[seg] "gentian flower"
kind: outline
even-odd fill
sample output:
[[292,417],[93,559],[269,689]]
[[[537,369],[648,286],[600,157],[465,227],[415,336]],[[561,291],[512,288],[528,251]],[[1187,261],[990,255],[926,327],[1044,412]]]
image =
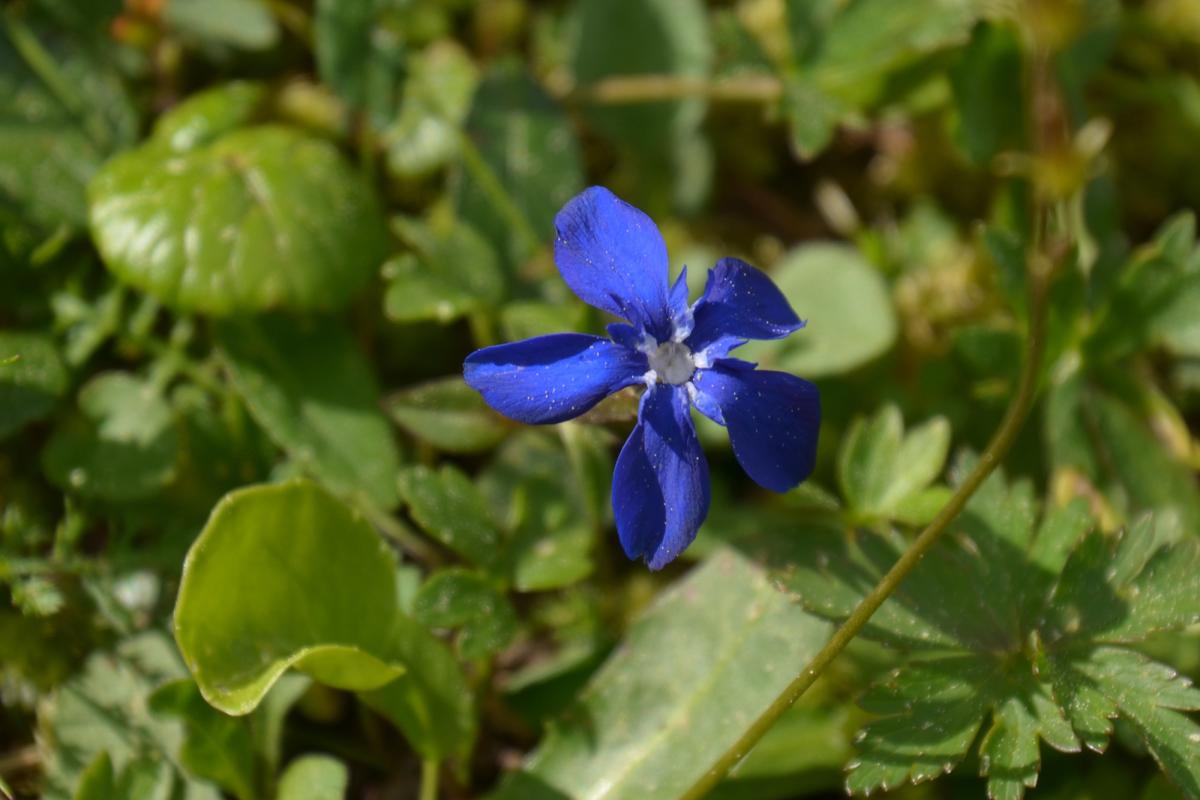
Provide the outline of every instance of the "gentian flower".
[[492,408],[515,420],[531,424],[558,423],[581,415],[607,396],[629,386],[645,384],[636,425],[618,456],[613,479],[612,502],[620,542],[630,559],[643,558],[654,571],[674,560],[694,539],[711,502],[708,467],[690,413],[691,407],[728,429],[735,457],[752,479],[767,489],[783,493],[804,480],[813,470],[820,414],[819,393],[814,385],[790,374],[755,369],[756,365],[729,357],[730,351],[752,339],[784,338],[804,325],[766,274],[735,258],[723,258],[710,270],[703,296],[689,308],[686,266],[674,285],[668,288],[668,256],[661,233],[646,215],[602,187],[591,187],[568,202],[556,217],[555,260],[565,282],[584,302],[624,320],[607,326],[611,338],[564,332],[480,349],[465,359],[464,376]]

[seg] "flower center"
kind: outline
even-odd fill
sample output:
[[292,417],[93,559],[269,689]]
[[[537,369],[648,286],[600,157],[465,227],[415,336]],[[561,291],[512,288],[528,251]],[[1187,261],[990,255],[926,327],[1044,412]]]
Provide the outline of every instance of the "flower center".
[[681,385],[687,383],[691,378],[695,370],[695,366],[692,354],[689,348],[680,342],[668,341],[658,345],[656,349],[648,354],[649,367],[656,373],[659,382],[675,385]]

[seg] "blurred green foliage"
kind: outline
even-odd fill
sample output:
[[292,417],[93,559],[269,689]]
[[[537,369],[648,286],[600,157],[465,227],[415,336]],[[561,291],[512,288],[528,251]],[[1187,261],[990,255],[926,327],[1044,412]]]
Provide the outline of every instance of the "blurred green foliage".
[[[787,683],[947,498],[1014,393],[1029,325],[1026,267],[1031,252],[1058,246],[1047,347],[1034,413],[1004,465],[869,627],[715,790],[721,800],[828,797],[851,791],[907,798],[1200,798],[1199,674],[1200,400],[1200,3],[1180,0],[13,0],[0,5],[0,790],[21,798],[331,798],[335,797],[674,798],[695,783]],[[570,295],[552,265],[553,216],[566,199],[602,182],[661,223],[677,272],[686,262],[695,297],[717,257],[735,254],[768,271],[808,326],[788,340],[750,345],[738,355],[817,381],[825,409],[818,466],[812,481],[781,497],[756,490],[736,467],[723,432],[699,421],[713,476],[713,512],[685,559],[658,575],[624,560],[607,501],[613,461],[637,404],[632,389],[565,425],[525,430],[491,412],[461,380],[461,360],[476,347],[560,330],[602,332],[605,319]]]

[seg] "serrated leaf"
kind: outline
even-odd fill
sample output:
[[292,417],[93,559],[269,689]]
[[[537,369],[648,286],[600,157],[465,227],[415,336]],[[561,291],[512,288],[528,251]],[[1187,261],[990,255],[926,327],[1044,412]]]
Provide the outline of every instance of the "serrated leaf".
[[504,594],[497,590],[483,574],[460,568],[452,568],[436,572],[422,585],[414,601],[413,616],[429,628],[458,629],[458,649],[465,659],[479,659],[503,650],[512,640],[518,629],[518,619],[515,611]]
[[893,406],[886,406],[870,419],[857,419],[845,436],[839,455],[839,482],[848,506],[863,517],[895,517],[903,504],[928,487],[942,471],[950,444],[950,424],[943,418],[935,418],[905,434],[899,410]]
[[472,389],[459,376],[452,376],[405,389],[391,396],[387,402],[389,414],[406,433],[443,451],[455,453],[470,453],[488,450],[501,441],[508,428],[505,422],[486,405],[478,393]]
[[777,590],[762,572],[741,557],[725,549],[662,594],[631,629],[625,643],[596,674],[572,707],[551,729],[520,772],[509,776],[496,796],[505,800],[540,796],[630,798],[645,800],[677,797],[705,773],[744,728],[778,693],[792,676],[794,665],[806,662],[827,639],[829,626],[806,614]]
[[791,372],[810,378],[847,372],[879,356],[891,346],[897,334],[897,325],[886,281],[854,248],[838,244],[821,243],[802,245],[789,252],[772,271],[772,277],[800,318],[808,321],[805,329],[785,340],[773,342],[753,342],[739,351],[742,358],[759,362],[763,367]]
[[402,460],[389,425],[380,408],[379,389],[371,366],[345,327],[330,319],[294,320],[280,316],[226,321],[215,330],[235,390],[245,401],[253,417],[301,467],[339,494],[363,496],[378,507],[388,511],[398,503],[395,481]]
[[178,452],[177,428],[169,405],[154,384],[127,373],[109,372],[96,375],[81,389],[78,399],[80,414],[66,418],[58,426],[42,454],[42,463],[47,476],[60,487],[87,496],[116,501],[128,501],[148,496],[171,481],[175,475]]
[[93,236],[106,265],[117,277],[174,308],[216,315],[284,308],[295,310],[335,309],[345,305],[384,260],[386,232],[376,196],[330,143],[288,127],[266,125],[231,131],[182,153],[171,149],[165,140],[156,139],[107,163],[89,185],[89,216]]
[[[1085,533],[1091,523],[1082,502],[1044,513],[1039,525],[1028,483],[1008,484],[996,473],[973,494],[962,515],[879,610],[862,634],[908,650],[908,659],[862,698],[863,708],[882,716],[864,729],[859,757],[852,763],[846,788],[858,794],[929,779],[948,771],[965,756],[982,725],[991,718],[979,747],[981,773],[987,776],[989,797],[1017,800],[1036,782],[1040,763],[1039,740],[1061,751],[1103,750],[1112,731],[1111,717],[1130,720],[1171,778],[1188,791],[1200,743],[1167,734],[1200,729],[1179,711],[1200,707],[1200,693],[1166,667],[1123,645],[1164,630],[1181,630],[1200,620],[1200,543],[1156,530],[1147,520],[1116,537]],[[865,535],[850,543],[840,532],[816,529],[785,544],[769,534],[746,538],[743,548],[788,567],[780,579],[818,614],[843,620],[898,557],[902,543]],[[968,458],[955,469],[960,476],[972,465]]]
[[425,531],[441,543],[476,565],[494,571],[499,561],[502,538],[488,512],[483,498],[467,476],[448,464],[437,471],[424,466],[411,467],[402,473],[399,480],[400,492],[412,516]]
[[[399,610],[395,557],[361,516],[312,483],[294,482],[247,488],[231,493],[219,504],[188,555],[175,611],[175,638],[204,697],[218,709],[231,714],[246,714],[257,706],[269,688],[288,668],[299,668],[331,686],[354,690],[398,725],[418,752],[435,759],[463,753],[472,740],[471,698],[460,670],[444,646]],[[252,605],[242,602],[247,595],[257,598]]]
[[[102,774],[106,768],[93,765],[102,752],[108,754],[108,774],[117,794],[103,795],[104,799],[148,796],[130,794],[130,783],[143,782],[176,790],[183,800],[219,800],[219,791],[208,783],[189,778],[173,757],[184,735],[178,721],[158,719],[148,712],[147,697],[159,683],[185,677],[185,669],[167,635],[152,630],[120,642],[112,652],[97,652],[88,659],[82,671],[45,699],[39,711],[39,746],[45,767],[46,783],[43,796],[48,800],[64,800],[71,798],[84,773],[93,767]],[[88,780],[104,784],[104,776],[93,774]]]
[[66,367],[51,337],[40,332],[4,331],[0,333],[0,375],[0,438],[7,436],[31,421],[43,418],[53,409],[58,399],[66,390],[68,377]]

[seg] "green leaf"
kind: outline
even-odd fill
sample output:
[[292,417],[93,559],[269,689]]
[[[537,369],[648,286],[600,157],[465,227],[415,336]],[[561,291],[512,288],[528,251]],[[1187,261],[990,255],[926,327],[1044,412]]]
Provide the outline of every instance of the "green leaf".
[[355,110],[366,114],[372,125],[382,127],[392,119],[396,109],[399,91],[404,75],[407,50],[401,12],[408,3],[403,0],[362,0],[358,3],[338,0],[317,0],[313,34],[318,76]]
[[317,755],[310,755],[300,757],[291,762],[281,777],[276,800],[339,800],[344,797],[348,786],[348,771],[343,763],[329,756]]
[[941,474],[950,444],[950,426],[944,418],[935,418],[905,434],[899,410],[893,406],[885,406],[871,419],[856,419],[843,439],[838,462],[839,483],[847,504],[853,511],[867,519],[896,517],[907,502],[911,503]]
[[[576,16],[570,59],[576,83],[584,87],[617,75],[667,75],[684,79],[706,79],[711,68],[712,54],[704,5],[698,0],[577,0],[574,9]],[[653,194],[663,183],[674,190],[666,199],[676,199],[693,163],[687,156],[699,133],[706,105],[702,98],[617,105],[592,104],[584,107],[589,122],[634,160],[633,174],[641,181],[641,194]]]
[[330,309],[344,306],[383,261],[387,235],[374,193],[330,143],[282,126],[261,126],[231,131],[183,153],[171,150],[171,141],[156,139],[107,163],[89,186],[91,232],[105,262],[118,278],[174,308],[217,315],[273,309]]
[[496,253],[486,239],[469,225],[459,220],[444,226],[426,225],[401,218],[394,223],[398,231],[414,248],[416,255],[407,253],[389,261],[383,270],[390,282],[383,301],[386,317],[396,322],[415,322],[432,320],[447,322],[473,311],[498,305],[504,296],[505,280]]
[[392,418],[406,433],[442,451],[456,453],[471,453],[489,450],[502,440],[508,428],[507,424],[484,403],[480,395],[472,389],[457,375],[410,387],[393,395],[387,401],[388,410]]
[[339,494],[360,495],[384,510],[392,509],[398,501],[395,484],[401,458],[388,423],[380,408],[381,401],[373,370],[344,326],[331,319],[296,320],[274,316],[228,321],[217,326],[216,333],[234,388],[242,396],[256,421],[303,468]]
[[[1040,765],[1039,739],[1057,750],[1104,749],[1116,715],[1133,723],[1170,778],[1186,789],[1195,783],[1194,763],[1200,763],[1200,739],[1167,735],[1200,729],[1178,711],[1200,709],[1200,692],[1128,646],[1157,632],[1184,629],[1200,620],[1200,541],[1176,538],[1144,521],[1116,537],[1084,533],[1091,524],[1080,503],[1046,512],[1038,525],[1028,485],[1007,486],[998,473],[982,485],[948,535],[937,543],[879,611],[862,634],[909,651],[906,661],[863,697],[862,707],[879,716],[862,731],[859,756],[850,764],[847,789],[862,794],[935,777],[961,762],[982,728],[979,756],[990,797],[1017,800],[1036,782]],[[851,542],[839,530],[813,531],[789,540],[756,536],[745,546],[787,569],[782,580],[814,612],[843,620],[897,558],[904,542],[867,537]]]
[[897,335],[897,323],[887,285],[880,274],[851,246],[827,243],[803,245],[791,251],[772,271],[772,277],[798,315],[808,323],[804,329],[779,342],[752,343],[740,351],[746,359],[760,362],[764,368],[777,369],[811,378],[847,372],[877,357],[890,348]]
[[[517,63],[504,62],[492,68],[475,93],[467,124],[467,133],[499,187],[489,187],[476,171],[462,171],[454,187],[454,198],[463,218],[485,235],[510,266],[522,263],[532,255],[532,248],[553,238],[553,220],[561,206],[584,187],[582,156],[567,114]],[[527,235],[514,228],[513,219],[498,206],[495,190],[502,191],[531,228],[538,241],[529,241]]]
[[[86,770],[92,788],[103,782],[106,771],[116,787],[116,794],[104,794],[103,798],[142,798],[150,795],[130,792],[130,783],[146,782],[186,800],[217,800],[221,796],[214,786],[188,777],[174,757],[183,738],[182,726],[178,721],[159,719],[148,712],[147,699],[156,685],[185,677],[184,667],[167,635],[152,630],[120,642],[112,652],[98,652],[89,657],[81,672],[60,687],[42,703],[39,713],[39,743],[44,765],[46,800],[65,800],[72,797]],[[95,765],[102,752],[108,755],[109,769]]]
[[170,407],[156,386],[129,373],[109,372],[96,375],[80,390],[78,401],[80,414],[63,420],[42,452],[42,463],[47,476],[60,487],[87,496],[116,501],[125,501],[147,497],[174,479],[179,449],[176,424]]
[[204,698],[226,714],[246,714],[256,707],[272,684],[292,666],[329,685],[354,691],[398,725],[418,752],[435,759],[463,753],[474,735],[470,696],[462,674],[447,649],[399,609],[395,557],[364,518],[310,482],[255,486],[231,493],[218,506],[189,553],[175,610],[175,637]]
[[959,118],[956,136],[959,146],[977,164],[985,166],[1001,151],[1019,149],[1023,142],[1026,123],[1022,112],[1026,105],[1021,78],[1022,54],[1018,31],[1009,27],[984,23],[976,27],[959,61],[949,73]]
[[67,388],[68,374],[65,365],[51,337],[39,332],[0,331],[0,438],[9,435],[29,422],[47,417]]
[[420,177],[450,163],[459,151],[459,138],[479,79],[477,68],[467,52],[453,42],[441,41],[410,57],[403,92],[403,102],[397,115],[381,133],[380,140],[386,150],[388,168],[394,174],[404,177]]
[[227,46],[247,50],[267,50],[279,41],[279,27],[265,0],[166,0],[162,13],[163,21],[183,38],[211,47]]
[[1100,488],[1129,518],[1147,510],[1176,515],[1184,529],[1200,531],[1200,498],[1191,469],[1165,450],[1149,428],[1149,423],[1119,396],[1090,376],[1078,372],[1061,377],[1048,394],[1043,424],[1050,460],[1055,467],[1076,469]]
[[790,680],[797,665],[807,662],[828,637],[829,626],[808,615],[775,588],[765,574],[743,558],[727,550],[719,552],[685,578],[666,590],[631,628],[624,643],[594,677],[565,715],[552,727],[520,772],[508,777],[497,798],[564,797],[674,798],[695,783]]
[[432,537],[467,560],[494,573],[499,563],[502,538],[488,511],[483,498],[468,477],[453,467],[445,465],[438,472],[426,466],[415,466],[404,471],[399,481],[400,492],[414,520]]
[[210,143],[225,135],[250,124],[258,117],[268,99],[267,87],[263,84],[249,81],[233,81],[194,94],[157,119],[152,136],[174,151],[184,153]]
[[242,800],[253,800],[257,793],[255,756],[249,728],[244,720],[224,715],[207,704],[192,681],[185,679],[163,685],[148,697],[148,707],[154,714],[181,719],[184,724],[184,737],[178,753],[179,762],[193,775],[213,782]]
[[[505,555],[513,586],[519,591],[538,591],[563,587],[580,581],[592,572],[593,527],[588,521],[596,516],[594,481],[577,471],[570,456],[554,438],[534,431],[522,431],[509,438],[479,478],[478,485],[493,519],[501,521],[509,541]],[[611,475],[611,468],[593,467]]]
[[[12,206],[42,228],[53,229],[62,224],[82,228],[87,220],[85,190],[88,181],[107,157],[134,141],[138,124],[136,113],[110,56],[99,43],[78,39],[21,14],[17,7],[5,7],[0,28],[0,97],[7,97],[4,124],[0,128],[0,204]],[[92,27],[86,33],[93,36],[98,28]]]
[[436,572],[423,584],[415,599],[413,614],[418,621],[430,628],[459,629],[458,649],[465,659],[479,659],[500,651],[509,645],[517,632],[518,622],[516,613],[506,597],[492,585],[483,574],[460,568],[452,568]]
[[803,160],[810,160],[824,150],[832,141],[845,109],[838,101],[823,92],[807,79],[792,75],[785,81],[782,102],[783,113],[788,123],[791,136],[791,147],[796,156]]

